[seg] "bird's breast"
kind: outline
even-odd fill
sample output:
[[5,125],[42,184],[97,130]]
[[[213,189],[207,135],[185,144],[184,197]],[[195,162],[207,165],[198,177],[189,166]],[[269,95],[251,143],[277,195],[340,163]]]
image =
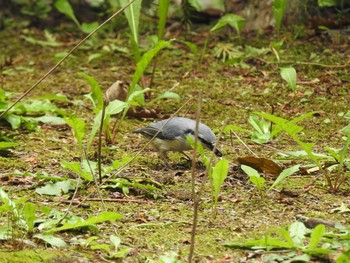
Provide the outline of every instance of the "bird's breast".
[[152,142],[153,147],[158,151],[163,152],[172,151],[176,151],[180,152],[190,150],[192,149],[187,140],[180,138],[172,140],[164,140],[157,138],[155,138]]

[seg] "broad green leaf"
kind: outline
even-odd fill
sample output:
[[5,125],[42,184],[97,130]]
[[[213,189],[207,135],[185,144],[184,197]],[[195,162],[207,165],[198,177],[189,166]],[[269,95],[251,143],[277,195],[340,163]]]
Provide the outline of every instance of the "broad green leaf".
[[61,125],[66,124],[66,121],[61,117],[49,115],[44,115],[46,116],[36,117],[35,119],[36,121],[51,125]]
[[265,182],[265,179],[262,177],[250,176],[249,179],[258,189],[262,189],[263,186]]
[[292,67],[288,67],[284,68],[281,68],[280,72],[281,76],[288,84],[292,90],[293,91],[297,90],[296,89],[297,77],[296,70]]
[[89,98],[92,101],[94,108],[101,109],[102,109],[103,103],[103,93],[101,88],[96,79],[91,76],[88,75],[88,74],[81,72],[77,74],[83,77],[87,80],[91,88],[92,92],[85,97]]
[[250,240],[246,242],[242,243],[243,242],[237,243],[227,243],[223,245],[225,246],[234,249],[240,248],[261,249],[289,249],[294,247],[289,244],[289,243],[279,240],[279,239],[267,236],[267,237],[261,239],[255,240]]
[[254,169],[250,167],[245,165],[241,165],[241,169],[250,177],[252,176],[256,177],[260,177],[260,175],[257,170]]
[[114,115],[119,113],[125,109],[128,105],[127,103],[119,100],[114,100],[108,104],[105,111],[106,113],[106,115]]
[[101,124],[102,114],[102,110],[100,110],[95,116],[94,121],[90,135],[88,140],[87,147],[87,151],[90,147],[92,142],[95,137],[97,132],[99,129]]
[[158,14],[159,18],[158,25],[158,38],[159,40],[163,38],[164,30],[166,24],[168,13],[169,6],[170,0],[160,0],[158,4]]
[[324,235],[325,231],[325,226],[322,224],[318,224],[313,230],[311,234],[310,242],[308,246],[309,249],[315,249],[316,247],[320,242]]
[[0,150],[2,150],[14,147],[18,145],[18,143],[12,142],[0,142]]
[[74,190],[77,184],[75,180],[67,179],[69,180],[60,181],[55,183],[55,185],[56,185],[60,188],[62,192],[66,194],[67,193],[71,190]]
[[151,100],[148,104],[149,105],[161,99],[174,99],[179,100],[181,98],[178,94],[174,92],[167,91],[163,93],[158,95],[155,99]]
[[133,74],[132,81],[130,88],[128,92],[128,97],[134,92],[136,84],[137,84],[145,70],[154,57],[161,50],[165,48],[170,46],[173,40],[166,41],[162,40],[159,40],[155,47],[145,53],[137,64],[136,67],[135,73]]
[[121,243],[121,240],[118,236],[112,235],[110,237],[111,244],[114,246],[115,251],[117,251]]
[[350,137],[350,124],[348,124],[348,125],[340,130],[340,132],[344,134],[349,137]]
[[36,205],[32,203],[28,202],[24,205],[22,214],[25,221],[27,225],[28,229],[29,232],[33,232],[34,227],[34,223],[37,218],[35,214],[36,210]]
[[36,234],[32,237],[42,240],[47,243],[54,247],[64,248],[68,246],[67,245],[66,242],[62,239],[58,237],[52,236],[54,235],[40,234]]
[[101,53],[94,53],[90,55],[89,56],[87,62],[89,63],[94,60],[103,56],[103,54]]
[[[84,170],[83,171],[81,167],[82,166],[81,163],[77,162],[65,162],[65,161],[61,163],[61,165],[62,167],[70,170],[81,176],[84,180],[91,181],[93,181],[93,175],[91,175],[89,168],[88,171]],[[83,169],[84,169],[84,165],[83,164]],[[86,159],[85,162],[86,164]],[[94,166],[96,166],[95,164]]]
[[227,14],[220,18],[220,20],[211,28],[210,32],[216,31],[217,30],[227,25],[229,25],[236,30],[239,35],[241,30],[244,27],[245,23],[245,19],[242,17],[238,15],[232,14]]
[[303,246],[303,242],[305,238],[306,232],[306,228],[304,224],[300,222],[296,221],[289,227],[289,232],[294,244],[298,246]]
[[123,216],[117,213],[111,212],[101,212],[98,216],[94,216],[90,217],[84,221],[78,222],[71,224],[72,223],[67,223],[60,227],[49,230],[45,233],[52,233],[62,231],[90,226],[96,224],[108,221],[112,221],[118,220],[123,218]]
[[279,32],[286,8],[287,0],[274,0],[273,7],[273,12],[275,20],[275,25],[277,32]]
[[80,118],[76,118],[76,117],[72,115],[72,116],[68,118],[64,118],[64,119],[71,128],[72,128],[74,137],[76,140],[80,148],[82,147],[82,141],[85,135],[85,122],[84,120]]
[[145,105],[145,101],[144,94],[145,93],[151,90],[152,89],[147,88],[143,89],[138,85],[136,83],[134,90],[132,94],[128,97],[127,102],[130,106],[143,106]]
[[283,170],[274,182],[272,186],[270,187],[268,191],[269,191],[281,183],[285,178],[298,171],[299,171],[299,169],[300,165],[296,165],[289,168]]
[[188,0],[188,3],[193,7],[199,12],[202,11],[202,6],[199,0]]
[[74,13],[74,11],[68,0],[56,0],[54,4],[54,5],[58,11],[64,14],[68,17],[72,19],[76,25],[80,28],[80,24],[76,17]]
[[338,6],[336,5],[340,2],[336,0],[318,0],[318,6],[321,7],[333,7]]
[[35,192],[41,195],[48,195],[57,196],[61,196],[61,188],[55,184],[53,183],[49,183],[44,186],[37,188],[36,188]]
[[6,114],[5,117],[4,117],[7,122],[10,123],[12,129],[15,130],[19,128],[21,124],[22,120],[21,117],[14,114]]
[[222,159],[218,161],[214,167],[212,175],[213,184],[214,188],[214,194],[215,202],[217,202],[218,196],[222,185],[227,176],[228,172],[228,161],[224,159]]
[[249,179],[259,190],[262,189],[263,186],[265,182],[265,179],[262,177],[260,175],[257,170],[254,169],[250,167],[245,165],[241,165],[241,169],[249,176]]
[[[127,19],[133,38],[133,39],[138,46],[139,25],[139,21],[141,6],[142,0],[135,0],[131,5],[124,10],[124,13]],[[119,0],[122,7],[127,5],[129,1],[127,0]]]
[[99,23],[97,22],[94,22],[90,23],[82,23],[81,25],[81,29],[83,32],[88,34],[95,30],[99,25]]
[[286,229],[282,228],[280,230],[279,228],[279,233],[280,233],[292,248],[294,245],[294,243],[291,237],[290,236],[289,232]]

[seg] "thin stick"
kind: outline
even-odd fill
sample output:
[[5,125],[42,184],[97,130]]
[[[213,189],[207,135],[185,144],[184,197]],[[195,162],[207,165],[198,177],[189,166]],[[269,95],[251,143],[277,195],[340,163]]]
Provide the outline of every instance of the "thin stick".
[[196,194],[195,190],[196,170],[197,145],[198,143],[198,133],[200,117],[202,100],[202,92],[200,92],[198,98],[198,103],[196,117],[195,135],[194,144],[194,148],[192,152],[192,165],[191,169],[192,193],[192,199],[194,204],[193,208],[194,214],[193,212],[193,217],[191,234],[190,251],[188,257],[188,262],[191,263],[193,257],[195,245],[196,230],[198,221],[198,211],[200,196]]
[[106,105],[108,103],[104,100],[103,99],[102,111],[101,118],[101,122],[99,131],[98,144],[98,166],[99,182],[101,185],[102,181],[102,166],[101,162],[102,146],[102,134],[104,121]]
[[242,139],[236,134],[238,133],[236,133],[232,130],[230,130],[230,133],[233,133],[236,137],[249,151],[256,157],[258,157],[258,155],[253,152],[248,146],[249,145],[246,145]]
[[60,61],[56,64],[42,77],[30,88],[26,91],[11,105],[7,108],[4,112],[0,113],[0,118],[5,114],[27,95],[45,79],[50,75],[51,75],[54,70],[59,67],[60,64],[65,60],[79,47],[97,31],[105,25],[116,16],[118,15],[136,0],[129,0],[129,2],[110,17],[106,20],[94,30],[90,33],[84,38],[66,54]]

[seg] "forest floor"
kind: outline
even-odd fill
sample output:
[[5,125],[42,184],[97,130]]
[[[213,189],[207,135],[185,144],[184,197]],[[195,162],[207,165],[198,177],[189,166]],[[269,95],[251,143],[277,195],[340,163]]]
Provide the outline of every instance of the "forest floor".
[[[313,262],[333,262],[342,252],[350,247],[348,233],[347,245],[338,241],[321,241],[331,245],[331,252],[324,255],[309,253],[302,247],[279,250],[271,245],[271,250],[235,249],[224,244],[243,244],[247,241],[270,237],[282,238],[280,228],[288,229],[297,219],[298,215],[338,222],[345,226],[350,225],[350,168],[328,171],[332,158],[327,148],[339,149],[345,145],[344,134],[339,131],[349,124],[350,76],[350,43],[335,43],[330,39],[305,30],[305,35],[297,37],[293,31],[280,33],[284,42],[279,49],[273,47],[279,39],[274,34],[256,35],[243,33],[240,40],[224,31],[211,36],[207,50],[201,59],[201,53],[208,27],[200,26],[184,37],[183,31],[178,38],[198,47],[198,53],[190,51],[189,46],[176,41],[158,54],[151,95],[143,108],[135,107],[136,117],[128,116],[122,120],[120,115],[111,117],[110,128],[116,123],[111,144],[102,139],[102,162],[104,166],[133,157],[148,141],[132,130],[171,115],[190,100],[177,115],[196,119],[198,94],[202,92],[201,121],[211,127],[217,136],[223,129],[226,120],[236,134],[224,131],[218,145],[229,164],[228,175],[221,188],[215,217],[213,213],[212,191],[209,180],[205,185],[200,201],[195,241],[194,258],[196,262],[284,262],[297,256],[310,256]],[[191,164],[178,153],[169,153],[171,168],[167,168],[151,147],[147,147],[121,171],[108,173],[112,179],[100,185],[81,179],[73,204],[69,205],[75,189],[55,193],[37,191],[45,186],[69,179],[76,182],[77,174],[63,167],[66,162],[80,162],[82,154],[69,126],[63,123],[39,122],[39,126],[31,130],[26,127],[26,117],[38,117],[29,112],[20,114],[18,109],[13,113],[23,117],[20,128],[13,130],[6,120],[0,120],[0,141],[12,141],[19,144],[10,150],[0,152],[0,186],[21,212],[28,202],[35,204],[35,220],[32,230],[22,226],[11,211],[1,209],[0,229],[11,225],[11,235],[0,234],[0,262],[105,262],[119,260],[125,262],[180,262],[187,259],[190,248],[194,209],[191,194]],[[118,79],[129,86],[135,67],[130,45],[125,34],[104,34],[95,36],[87,42],[23,99],[22,104],[50,100],[59,110],[44,110],[38,115],[73,116],[84,119],[86,126],[85,144],[88,138],[96,113],[86,95],[92,91],[87,79],[76,73],[83,72],[93,77],[104,91]],[[63,29],[51,30],[58,46],[50,45],[43,31],[37,29],[7,30],[0,32],[0,45],[2,56],[1,89],[12,94],[0,96],[1,101],[14,101],[38,80],[69,50],[77,43],[82,35]],[[283,131],[270,138],[269,129],[258,133],[247,120],[257,112],[265,112],[290,120],[311,112],[315,113],[297,123],[303,130],[298,133],[298,138],[305,143],[314,143],[312,151],[329,157],[320,160],[321,171],[309,157],[295,156],[303,150],[293,138]],[[34,236],[45,231],[38,226],[43,222],[53,222],[54,217],[73,220],[79,217],[86,219],[100,214],[105,211],[120,213],[124,218],[96,224],[97,228],[86,227],[54,232],[54,236],[66,242],[67,246],[59,248]],[[266,181],[260,191],[241,169],[237,158],[256,156],[275,161],[283,170],[299,164],[298,170],[269,191],[277,176],[261,172]],[[294,91],[280,76],[281,67],[294,67],[297,73],[297,83]],[[149,100],[169,90],[178,94],[182,99],[162,99],[150,104]],[[97,162],[97,135],[87,153],[90,161]],[[199,190],[205,171],[200,164],[195,173],[195,188]],[[216,57],[220,46],[232,56],[230,60]],[[338,189],[331,189],[326,177],[334,184],[339,176],[345,178]],[[152,47],[145,36],[141,36],[141,48],[145,51]],[[143,83],[150,83],[153,63],[144,74]],[[120,237],[121,244],[112,250],[110,236]],[[267,138],[267,142],[258,144],[251,139],[255,136]],[[325,231],[335,233],[336,229],[328,225]],[[63,94],[66,98],[58,100],[56,94]],[[145,113],[144,109],[151,110],[154,115]],[[266,127],[259,117],[257,122]],[[344,154],[349,158],[349,150]]]

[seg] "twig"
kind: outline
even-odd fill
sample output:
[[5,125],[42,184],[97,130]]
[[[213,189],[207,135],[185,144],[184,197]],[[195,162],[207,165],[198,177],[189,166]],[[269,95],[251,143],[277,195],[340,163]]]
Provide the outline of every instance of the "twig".
[[248,146],[249,145],[246,145],[242,139],[236,134],[238,133],[236,133],[232,130],[230,130],[230,133],[233,133],[236,137],[249,151],[256,157],[258,157],[258,155],[253,152]]
[[198,133],[200,117],[202,100],[202,92],[200,92],[198,98],[198,103],[196,117],[195,133],[194,144],[194,148],[192,152],[192,162],[191,173],[192,189],[193,211],[193,217],[191,234],[190,251],[188,257],[188,262],[191,263],[192,261],[193,256],[194,252],[195,244],[196,229],[198,221],[198,208],[199,204],[200,196],[196,194],[195,189],[195,182],[196,178],[195,174],[196,166],[197,148],[198,140]]
[[111,20],[116,16],[126,9],[128,6],[132,4],[135,0],[130,0],[127,4],[116,12],[110,17],[106,20],[94,30],[90,33],[84,38],[66,54],[60,61],[56,64],[42,77],[30,88],[26,91],[11,105],[4,111],[0,114],[0,118],[5,114],[27,95],[45,79],[50,75],[51,75],[54,70],[59,67],[60,64],[65,60],[79,47],[88,39]]

